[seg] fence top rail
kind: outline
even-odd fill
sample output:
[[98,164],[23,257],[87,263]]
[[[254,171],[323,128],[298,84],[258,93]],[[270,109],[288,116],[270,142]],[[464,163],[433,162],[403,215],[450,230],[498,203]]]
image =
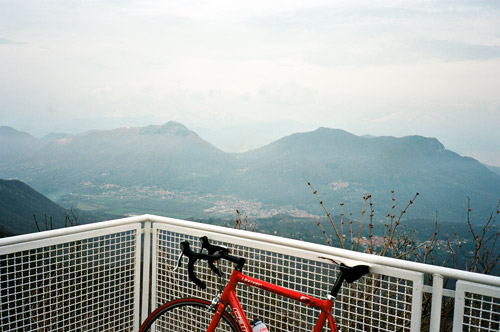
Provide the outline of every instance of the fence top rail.
[[200,223],[172,218],[146,214],[141,215],[60,229],[16,236],[0,239],[0,251],[5,246],[44,239],[51,238],[88,231],[93,230],[110,228],[128,224],[139,223],[149,221],[166,224],[170,224],[186,228],[197,229],[208,232],[224,234],[242,238],[296,248],[301,250],[312,251],[323,254],[372,264],[383,265],[418,272],[434,275],[438,275],[449,278],[485,284],[493,286],[500,287],[500,277],[448,268],[433,265],[414,262],[371,254],[351,251],[344,249],[265,234]]
[[155,222],[171,224],[188,228],[194,228],[210,232],[221,233],[251,240],[264,242],[306,250],[356,261],[379,265],[383,265],[418,272],[434,275],[439,275],[445,277],[490,285],[500,287],[500,277],[491,275],[476,273],[433,265],[420,263],[365,253],[358,252],[324,245],[259,233],[217,226],[170,218],[151,215],[145,215],[149,220]]
[[147,215],[139,215],[141,216],[136,216],[99,222],[52,230],[38,232],[8,237],[0,239],[0,249],[5,246],[27,242],[35,241],[49,238],[53,238],[68,235],[101,229],[105,229],[129,224],[133,224],[143,222],[148,220]]

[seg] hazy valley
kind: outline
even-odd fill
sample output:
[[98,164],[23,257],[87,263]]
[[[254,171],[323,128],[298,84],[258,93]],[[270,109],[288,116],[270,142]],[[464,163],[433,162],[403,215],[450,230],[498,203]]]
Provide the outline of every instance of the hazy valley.
[[122,215],[142,213],[149,213],[188,218],[224,218],[233,217],[237,208],[251,218],[268,218],[278,215],[287,215],[299,218],[313,218],[325,215],[306,182],[310,181],[333,214],[339,214],[339,204],[344,202],[344,211],[358,218],[364,194],[371,194],[375,209],[374,220],[382,222],[391,208],[394,189],[398,209],[402,208],[418,191],[419,195],[406,218],[434,219],[437,210],[441,221],[464,222],[467,209],[467,197],[471,198],[473,222],[480,222],[494,211],[500,196],[500,176],[494,167],[488,167],[471,158],[463,157],[445,148],[437,139],[418,136],[396,137],[360,137],[338,129],[319,128],[315,131],[290,135],[257,149],[243,153],[227,153],[217,148],[180,123],[170,122],[164,125],[133,128],[120,128],[108,131],[92,131],[81,135],[53,134],[40,139],[8,127],[0,127],[0,178],[21,180],[65,208],[75,208],[95,214]]

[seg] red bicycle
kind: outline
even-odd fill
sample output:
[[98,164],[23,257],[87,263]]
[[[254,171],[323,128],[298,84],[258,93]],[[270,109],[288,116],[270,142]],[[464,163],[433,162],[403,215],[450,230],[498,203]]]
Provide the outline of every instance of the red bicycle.
[[[343,264],[339,264],[340,272],[336,281],[326,299],[319,299],[294,290],[275,285],[241,273],[246,262],[244,258],[231,255],[227,248],[210,244],[207,236],[200,239],[202,246],[200,252],[193,251],[187,241],[181,242],[181,251],[176,268],[181,264],[183,254],[189,259],[188,266],[188,274],[190,279],[201,288],[205,290],[206,284],[194,275],[194,265],[199,260],[207,261],[212,271],[220,277],[222,276],[219,270],[213,263],[219,260],[223,259],[236,264],[232,273],[222,292],[211,301],[198,298],[183,298],[171,301],[161,306],[148,316],[140,328],[139,332],[153,331],[152,327],[156,327],[156,331],[215,331],[252,332],[252,327],[245,314],[236,293],[237,285],[241,283],[283,296],[320,310],[321,312],[315,325],[314,332],[321,332],[327,321],[332,332],[338,332],[337,327],[332,314],[333,300],[337,295],[344,281],[351,283],[369,273],[369,266],[365,265],[348,266]],[[268,331],[265,328],[257,331]],[[204,253],[204,248],[209,253]]]

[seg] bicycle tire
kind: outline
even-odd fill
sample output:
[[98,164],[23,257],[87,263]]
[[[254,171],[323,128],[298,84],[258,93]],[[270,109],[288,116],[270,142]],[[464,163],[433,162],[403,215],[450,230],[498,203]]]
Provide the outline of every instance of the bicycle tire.
[[[205,332],[214,316],[215,310],[209,309],[211,302],[197,298],[182,298],[166,303],[149,315],[140,328],[139,332],[145,332],[154,331],[150,329],[155,324],[156,332],[188,331]],[[228,331],[237,332],[241,332],[240,328],[233,317],[229,313],[224,312],[217,328],[216,332]]]

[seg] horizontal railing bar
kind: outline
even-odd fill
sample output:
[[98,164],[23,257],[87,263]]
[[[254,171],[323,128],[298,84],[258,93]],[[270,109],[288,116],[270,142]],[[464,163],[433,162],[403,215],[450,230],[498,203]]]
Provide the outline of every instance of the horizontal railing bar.
[[307,242],[254,232],[247,231],[218,226],[171,218],[152,215],[144,215],[148,220],[176,225],[188,228],[194,228],[214,232],[218,232],[239,237],[243,237],[252,240],[257,240],[291,247],[304,250],[311,250],[362,262],[382,265],[430,274],[439,274],[445,277],[490,285],[500,287],[500,277],[432,265],[364,253]]
[[0,249],[4,246],[37,240],[55,237],[87,231],[92,230],[108,228],[126,224],[150,221],[175,225],[188,228],[225,234],[237,237],[243,237],[252,240],[257,240],[295,248],[305,250],[312,250],[326,254],[357,261],[405,269],[417,272],[432,274],[439,274],[445,277],[490,285],[500,287],[500,277],[426,264],[408,261],[376,255],[358,252],[317,244],[271,235],[194,222],[172,218],[146,214],[136,216],[88,224],[75,226],[67,228],[9,237],[0,239]]
[[27,234],[8,237],[0,239],[0,249],[4,246],[34,241],[62,236],[89,231],[114,227],[123,225],[143,222],[147,220],[146,215],[139,215],[141,216],[136,216],[99,222],[57,229]]
[[58,245],[91,238],[104,236],[125,231],[135,231],[136,235],[140,236],[141,232],[141,225],[138,223],[130,223],[126,224],[122,224],[111,227],[87,230],[76,233],[67,234],[49,238],[45,238],[24,242],[20,242],[9,245],[0,246],[0,255],[8,254],[20,251],[30,250],[47,246],[48,245]]
[[[443,289],[443,296],[453,298],[455,297],[455,291],[450,289]],[[433,287],[428,285],[424,285],[423,287],[423,291],[426,293],[428,293],[432,294],[433,292]]]

